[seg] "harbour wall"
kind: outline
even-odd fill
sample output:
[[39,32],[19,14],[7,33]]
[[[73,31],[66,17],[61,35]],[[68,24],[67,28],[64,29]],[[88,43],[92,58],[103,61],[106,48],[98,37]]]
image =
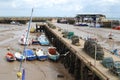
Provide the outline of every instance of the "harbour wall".
[[[57,28],[53,25],[51,24],[47,25],[49,24],[44,24],[46,25],[41,25],[40,24],[40,28],[36,29],[38,33],[40,31],[41,33],[41,31],[45,32],[46,35],[49,39],[52,44],[52,45],[56,47],[58,52],[59,52],[61,56],[60,61],[68,71],[75,79],[76,80],[111,80],[105,75],[103,75],[105,74],[101,72],[92,64],[84,57],[78,54],[82,53],[79,50],[79,52],[69,44],[61,37],[54,32],[54,31],[52,30]],[[35,25],[38,26],[39,26],[39,25]]]

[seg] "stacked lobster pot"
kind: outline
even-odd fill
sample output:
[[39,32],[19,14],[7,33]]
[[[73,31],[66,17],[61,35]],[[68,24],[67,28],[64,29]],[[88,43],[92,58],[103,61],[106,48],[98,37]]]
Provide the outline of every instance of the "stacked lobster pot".
[[55,26],[49,22],[47,22],[48,26],[53,29],[56,29],[56,26]]
[[94,40],[93,40],[89,39],[91,40],[86,40],[84,46],[84,51],[90,56],[94,58],[95,58],[95,55],[97,60],[102,60],[104,57],[104,53],[103,49],[100,44],[96,44],[98,43]]
[[64,29],[62,33],[64,38],[67,38],[68,33],[69,32],[65,30]]
[[80,46],[79,39],[79,37],[74,35],[71,39],[72,40],[72,44],[78,46]]

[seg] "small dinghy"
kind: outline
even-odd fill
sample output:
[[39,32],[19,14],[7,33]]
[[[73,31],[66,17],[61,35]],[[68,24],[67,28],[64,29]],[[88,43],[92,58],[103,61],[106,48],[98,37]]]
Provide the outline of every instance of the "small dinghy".
[[50,45],[50,43],[46,36],[44,35],[46,34],[41,34],[38,38],[38,40],[41,46],[42,45]]
[[13,53],[9,52],[8,52],[5,57],[7,58],[5,59],[9,62],[12,62],[16,60],[16,59]]
[[48,58],[54,61],[57,61],[59,59],[60,55],[56,50],[56,48],[54,47],[49,47],[48,50]]
[[113,35],[110,33],[108,36],[109,39],[113,39]]
[[38,45],[39,43],[37,34],[36,36],[32,36],[32,44],[34,45]]
[[16,52],[15,55],[16,60],[21,61],[25,60],[25,56],[18,52]]
[[26,57],[26,60],[31,61],[35,60],[36,58],[36,56],[34,52],[32,51],[34,50],[28,49],[27,48],[24,52],[24,56]]
[[29,39],[28,38],[26,43],[26,36],[23,34],[18,41],[20,43],[18,44],[24,45],[26,44],[29,45],[33,42]]
[[48,55],[46,54],[45,53],[42,49],[38,48],[35,53],[36,53],[37,59],[40,60],[44,60],[48,59]]

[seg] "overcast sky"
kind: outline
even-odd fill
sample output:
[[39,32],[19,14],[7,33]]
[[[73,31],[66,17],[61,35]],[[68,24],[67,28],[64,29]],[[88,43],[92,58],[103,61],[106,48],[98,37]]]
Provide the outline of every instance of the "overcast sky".
[[95,14],[93,13],[103,14],[107,16],[108,17],[113,17],[120,18],[120,0],[0,0],[0,16],[30,16],[31,12],[31,8],[34,7],[34,9],[33,16],[46,17],[60,17],[58,16],[63,17],[67,17],[71,16],[73,17],[77,14],[84,14],[91,13]]

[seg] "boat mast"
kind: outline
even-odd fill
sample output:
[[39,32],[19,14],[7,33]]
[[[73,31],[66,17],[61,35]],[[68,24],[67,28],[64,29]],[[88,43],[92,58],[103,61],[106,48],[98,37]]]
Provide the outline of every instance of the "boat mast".
[[[28,44],[27,44],[29,36],[30,30],[32,19],[33,11],[33,7],[32,10],[29,23],[28,26],[26,38],[24,48],[22,55],[23,54],[25,53],[25,49],[27,48]],[[24,68],[22,72],[22,61],[21,59],[19,70],[17,74],[17,76],[22,77],[22,80],[25,80],[25,70]],[[26,62],[26,57],[25,59]],[[26,56],[26,54],[24,55]],[[21,76],[21,74],[22,74],[22,75]]]
[[30,19],[27,31],[26,39],[24,49],[25,50],[28,45],[27,43],[28,41],[30,30],[32,20],[33,8],[32,9],[31,15]]

